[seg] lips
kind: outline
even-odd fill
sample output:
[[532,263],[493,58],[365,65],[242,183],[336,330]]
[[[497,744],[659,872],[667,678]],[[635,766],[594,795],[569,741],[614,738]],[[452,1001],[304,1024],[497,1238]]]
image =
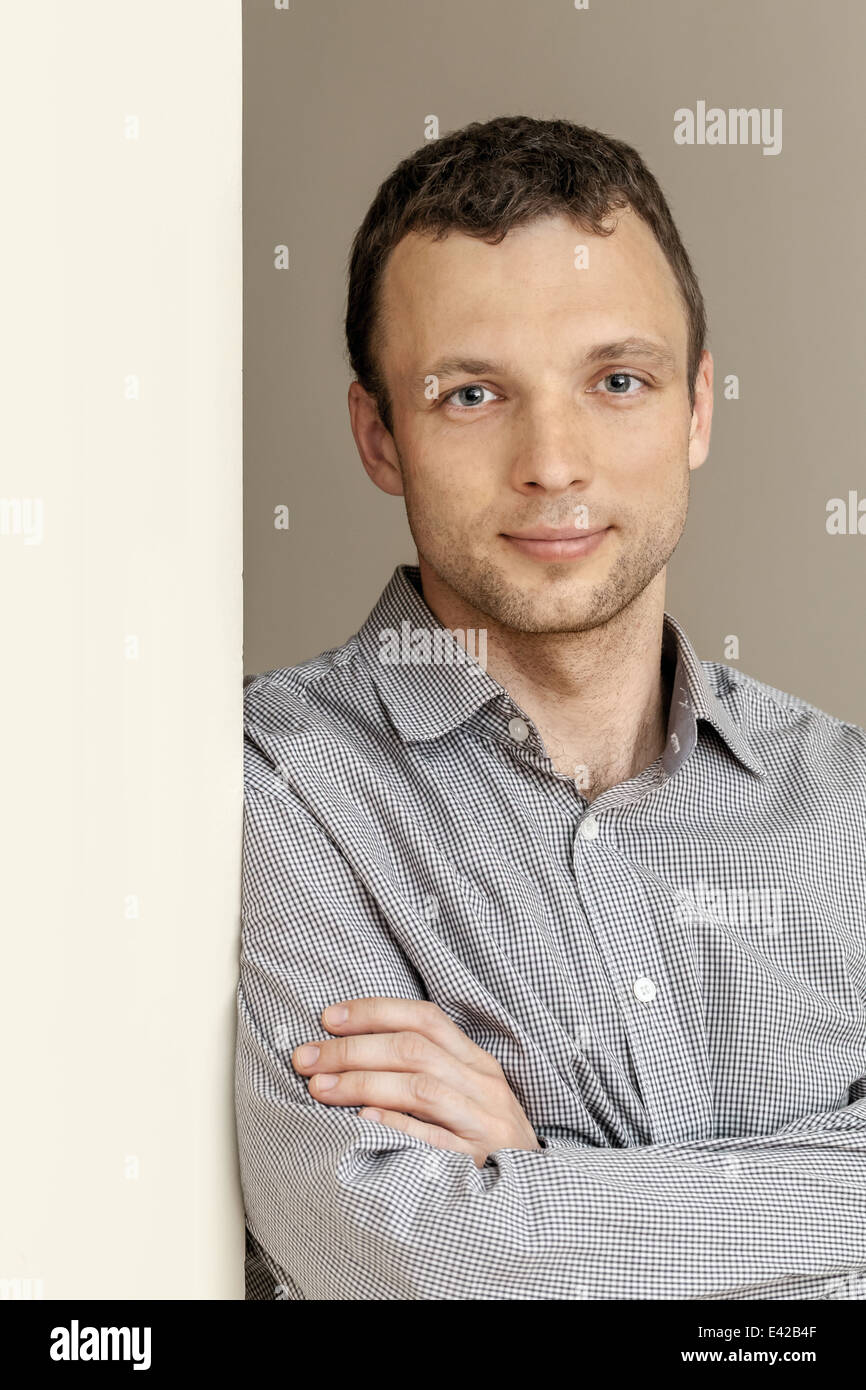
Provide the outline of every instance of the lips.
[[550,528],[539,528],[530,532],[510,534],[502,533],[505,542],[529,558],[546,562],[577,560],[592,553],[603,544],[606,536],[611,528],[605,527],[592,530],[572,528],[566,530]]
[[513,539],[547,541],[557,541],[583,538],[597,533],[608,528],[600,527],[583,529],[574,527],[564,528],[538,528],[518,533],[502,533]]

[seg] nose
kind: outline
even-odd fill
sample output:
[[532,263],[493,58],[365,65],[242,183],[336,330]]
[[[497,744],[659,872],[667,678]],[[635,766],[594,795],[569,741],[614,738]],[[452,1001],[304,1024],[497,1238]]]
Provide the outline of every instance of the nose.
[[592,481],[594,470],[591,462],[590,443],[578,419],[578,411],[570,394],[551,391],[524,406],[515,439],[512,466],[512,485],[520,491],[529,492],[541,490],[552,493],[564,492],[571,488],[583,489]]

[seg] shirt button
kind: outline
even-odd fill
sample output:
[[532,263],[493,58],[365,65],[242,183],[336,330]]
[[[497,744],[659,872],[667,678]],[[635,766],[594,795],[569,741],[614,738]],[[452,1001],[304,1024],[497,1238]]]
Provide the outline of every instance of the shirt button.
[[599,831],[598,820],[594,814],[589,814],[581,821],[578,831],[580,837],[585,840],[594,840],[598,835]]
[[429,921],[435,921],[438,916],[438,904],[435,897],[429,895],[424,898],[424,916]]
[[633,988],[635,994],[637,998],[645,1002],[650,1002],[655,998],[657,991],[655,983],[650,979],[646,977],[640,977],[634,981]]
[[522,743],[529,737],[529,728],[526,722],[520,717],[514,717],[509,720],[508,726],[508,730],[511,737],[515,742]]

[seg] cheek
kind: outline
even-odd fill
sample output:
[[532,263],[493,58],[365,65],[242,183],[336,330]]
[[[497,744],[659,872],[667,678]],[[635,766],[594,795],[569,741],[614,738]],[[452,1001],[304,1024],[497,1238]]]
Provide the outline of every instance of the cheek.
[[406,439],[403,457],[405,464],[407,506],[414,503],[444,516],[469,518],[490,503],[501,487],[501,479],[494,462],[479,439],[473,444],[468,437],[469,433],[423,430]]
[[676,490],[682,473],[688,470],[688,430],[679,419],[667,423],[661,429],[657,420],[652,430],[620,430],[608,436],[601,448],[606,450],[605,469],[613,480],[629,481],[634,486],[645,487],[647,491]]

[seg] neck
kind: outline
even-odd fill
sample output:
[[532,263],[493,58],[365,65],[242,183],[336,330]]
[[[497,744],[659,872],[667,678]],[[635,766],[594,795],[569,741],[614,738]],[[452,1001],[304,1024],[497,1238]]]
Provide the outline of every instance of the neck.
[[486,669],[534,722],[556,770],[575,778],[589,801],[608,788],[639,773],[660,757],[665,746],[673,671],[662,666],[665,569],[632,602],[606,622],[584,631],[560,633],[528,633],[503,627],[458,596],[423,561],[419,560],[424,601],[444,627],[487,629]]

